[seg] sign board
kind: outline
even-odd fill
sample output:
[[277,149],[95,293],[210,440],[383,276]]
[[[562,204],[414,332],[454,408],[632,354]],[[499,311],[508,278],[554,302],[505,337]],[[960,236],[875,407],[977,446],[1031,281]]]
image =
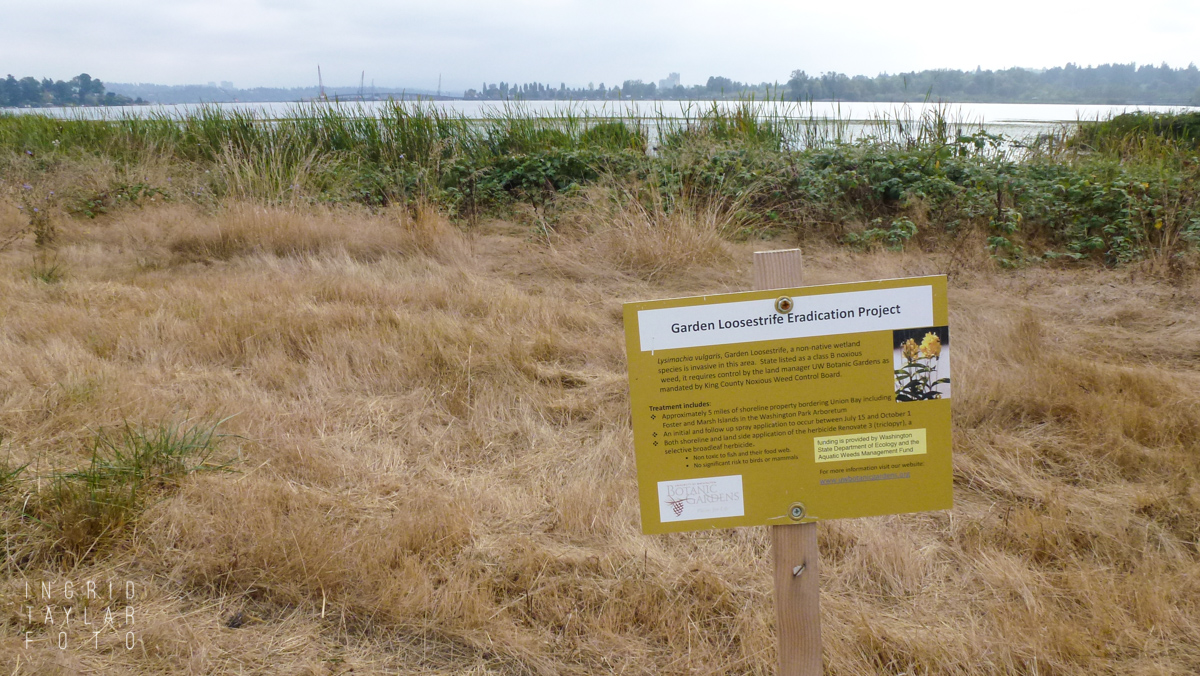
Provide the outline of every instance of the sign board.
[[652,533],[791,523],[945,509],[952,507],[950,344],[945,276],[936,276],[629,303],[624,308],[633,425],[643,532]]

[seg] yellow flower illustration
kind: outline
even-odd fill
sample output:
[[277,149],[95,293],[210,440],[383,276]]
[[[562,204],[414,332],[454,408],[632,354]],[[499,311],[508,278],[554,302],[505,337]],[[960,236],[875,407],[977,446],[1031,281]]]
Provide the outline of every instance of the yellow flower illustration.
[[943,345],[938,333],[932,331],[925,333],[920,343],[911,338],[904,341],[899,349],[904,359],[904,364],[897,364],[894,373],[896,401],[901,402],[923,401],[942,398],[949,395],[939,389],[941,385],[947,385],[951,382],[946,367],[938,365],[938,359],[941,354]]
[[940,355],[941,349],[941,342],[939,337],[933,333],[926,333],[919,347],[921,353],[928,357],[936,357]]

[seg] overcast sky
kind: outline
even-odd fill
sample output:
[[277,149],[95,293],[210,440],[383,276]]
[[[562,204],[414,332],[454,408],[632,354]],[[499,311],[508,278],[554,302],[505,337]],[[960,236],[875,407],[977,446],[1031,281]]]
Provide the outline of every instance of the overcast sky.
[[931,68],[996,68],[1132,62],[1185,66],[1200,59],[1200,2],[1193,0],[1143,0],[1139,2],[1020,0],[1001,2],[858,0],[853,2],[758,0],[614,0],[586,2],[571,0],[361,0],[352,3],[313,0],[0,0],[0,74],[67,79],[83,71],[108,82],[198,83],[227,80],[239,87],[314,85],[319,63],[326,85],[357,85],[361,70],[380,87],[435,88],[440,74],[446,91],[478,86],[484,81],[617,84],[624,79],[655,81],[676,70],[685,85],[703,83],[712,74],[749,82],[786,81],[793,70],[871,75]]

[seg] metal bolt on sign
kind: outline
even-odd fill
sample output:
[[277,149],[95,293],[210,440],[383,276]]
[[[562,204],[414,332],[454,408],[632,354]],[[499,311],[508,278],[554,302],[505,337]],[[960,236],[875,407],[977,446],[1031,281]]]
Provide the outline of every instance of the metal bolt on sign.
[[778,297],[775,302],[775,308],[778,313],[783,314],[787,314],[791,312],[794,306],[794,303],[791,297],[785,296]]
[[789,515],[792,520],[797,521],[801,521],[804,517],[806,513],[806,509],[803,503],[797,502],[791,505],[789,509]]

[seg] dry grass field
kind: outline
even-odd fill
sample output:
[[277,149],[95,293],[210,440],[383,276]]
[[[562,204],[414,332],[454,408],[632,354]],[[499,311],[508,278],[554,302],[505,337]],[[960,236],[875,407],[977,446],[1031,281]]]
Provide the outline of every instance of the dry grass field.
[[[62,223],[55,255],[38,255],[28,237],[0,252],[0,496],[5,543],[0,576],[0,674],[771,674],[775,657],[768,532],[764,528],[648,537],[639,532],[620,308],[623,301],[749,289],[752,251],[793,246],[797,241],[729,242],[718,213],[614,211],[599,200],[581,207],[555,230],[499,221],[456,227],[432,210],[286,209],[231,203],[212,211],[165,204]],[[825,523],[821,527],[824,650],[828,674],[1182,675],[1200,672],[1200,278],[1156,278],[1144,267],[1046,266],[1001,271],[986,258],[917,238],[906,252],[858,253],[806,240],[806,281],[820,283],[949,272],[955,351],[955,508],[948,512]],[[192,465],[151,476],[126,496],[115,466],[157,439],[170,448],[186,437],[202,449]],[[0,234],[22,223],[14,205],[0,203]],[[88,466],[108,470],[104,485],[86,483]]]

